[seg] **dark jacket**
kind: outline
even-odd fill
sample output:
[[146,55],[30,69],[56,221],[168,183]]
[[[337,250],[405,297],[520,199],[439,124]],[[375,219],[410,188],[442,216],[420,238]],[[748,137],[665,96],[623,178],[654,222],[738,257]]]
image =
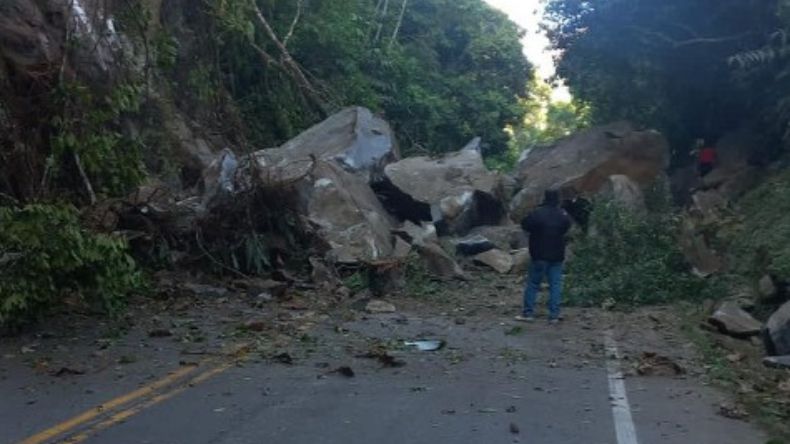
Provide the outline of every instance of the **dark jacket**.
[[522,222],[522,227],[529,235],[529,245],[531,259],[552,262],[561,262],[565,260],[566,235],[571,226],[571,220],[567,212],[558,206],[545,204],[530,213]]

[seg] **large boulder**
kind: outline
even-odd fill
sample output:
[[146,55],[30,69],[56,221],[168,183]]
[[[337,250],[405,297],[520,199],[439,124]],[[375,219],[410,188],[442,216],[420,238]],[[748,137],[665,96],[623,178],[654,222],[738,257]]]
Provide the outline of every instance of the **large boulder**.
[[523,186],[510,203],[511,214],[514,220],[519,220],[541,202],[545,189],[559,189],[564,200],[579,196],[591,196],[599,193],[613,175],[624,175],[641,187],[648,186],[661,176],[668,165],[669,147],[665,138],[654,130],[640,131],[628,122],[621,122],[594,128],[562,140],[553,146],[532,150],[518,165],[518,178]]
[[645,209],[645,198],[641,187],[627,176],[620,174],[609,176],[601,192],[602,197],[612,200],[620,205],[633,211],[641,211]]
[[394,227],[394,222],[386,212],[364,178],[346,171],[338,163],[318,161],[316,167],[299,181],[296,187],[299,195],[300,209],[305,217],[317,228],[317,233],[328,245],[327,259],[332,262],[343,263],[372,262],[389,257],[393,254],[393,241],[391,233]]
[[309,159],[313,158],[336,163],[348,171],[360,175],[370,181],[381,175],[386,165],[399,159],[399,150],[391,128],[387,122],[373,114],[370,110],[360,107],[351,107],[342,110],[304,132],[280,147],[257,152],[258,163],[281,169],[295,162],[304,162]]
[[409,158],[385,166],[383,180],[376,184],[376,190],[388,210],[402,219],[416,221],[433,221],[441,235],[451,234],[464,235],[474,227],[482,225],[497,225],[507,217],[503,203],[504,192],[501,175],[487,170],[479,150],[467,148],[437,159],[422,157]]
[[726,301],[719,306],[709,318],[709,323],[715,326],[722,332],[738,338],[746,338],[759,334],[762,328],[762,324],[751,316],[750,314],[741,309],[737,302],[731,301]]
[[721,271],[723,264],[721,259],[718,255],[709,245],[704,233],[696,229],[692,219],[686,219],[683,224],[680,235],[679,244],[686,260],[692,267],[694,273],[702,277],[706,277],[712,275]]
[[765,333],[765,337],[768,354],[773,356],[778,355],[790,355],[790,302],[787,302],[771,316],[766,324]]
[[417,251],[420,256],[427,271],[434,276],[440,279],[446,280],[455,279],[465,279],[465,275],[463,270],[458,264],[439,244],[428,242],[416,246]]

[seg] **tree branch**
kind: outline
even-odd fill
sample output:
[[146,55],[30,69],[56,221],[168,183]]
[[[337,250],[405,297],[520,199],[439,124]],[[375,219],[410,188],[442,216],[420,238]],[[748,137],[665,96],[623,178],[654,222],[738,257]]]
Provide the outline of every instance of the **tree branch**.
[[396,40],[404,18],[407,6],[408,0],[403,0],[398,20],[393,32],[392,36],[388,45],[388,48],[391,48]]
[[716,37],[700,37],[683,40],[678,40],[665,34],[652,30],[634,26],[630,27],[643,35],[654,37],[667,43],[676,48],[687,46],[702,44],[714,44],[740,40],[747,36],[752,34],[752,32],[745,32],[737,35]]
[[289,41],[293,35],[296,27],[301,17],[302,12],[303,8],[303,0],[297,0],[297,10],[288,32],[286,36],[284,37],[283,42],[283,46],[287,47]]

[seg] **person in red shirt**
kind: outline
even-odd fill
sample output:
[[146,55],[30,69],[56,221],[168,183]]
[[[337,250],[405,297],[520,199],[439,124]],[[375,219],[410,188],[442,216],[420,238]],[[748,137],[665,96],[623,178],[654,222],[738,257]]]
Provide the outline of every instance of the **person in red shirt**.
[[701,146],[698,150],[698,170],[700,177],[704,177],[710,173],[714,168],[717,155],[715,148],[703,140]]

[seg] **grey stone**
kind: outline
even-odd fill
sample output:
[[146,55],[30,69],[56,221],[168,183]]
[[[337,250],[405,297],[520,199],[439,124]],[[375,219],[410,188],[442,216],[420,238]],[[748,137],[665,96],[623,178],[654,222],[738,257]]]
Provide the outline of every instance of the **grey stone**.
[[723,333],[739,338],[746,338],[759,334],[762,328],[762,324],[751,316],[750,314],[741,309],[737,302],[731,301],[725,301],[720,305],[708,319],[709,323],[715,326]]
[[385,166],[384,179],[375,187],[389,211],[402,219],[430,221],[434,222],[440,235],[466,235],[474,226],[487,225],[496,225],[504,221],[506,216],[503,201],[503,187],[501,175],[487,170],[480,153],[474,150],[462,150],[437,159],[422,157],[409,158]]
[[366,304],[366,311],[373,314],[393,313],[396,311],[396,307],[392,304],[388,302],[381,300],[372,300]]
[[481,264],[489,267],[501,274],[507,274],[513,269],[513,258],[510,254],[497,249],[493,249],[477,255],[473,258],[475,263]]
[[790,355],[786,355],[784,356],[773,356],[764,358],[763,361],[764,365],[771,368],[784,369],[790,369]]
[[496,248],[496,245],[486,238],[480,235],[473,235],[468,237],[454,241],[456,249],[456,253],[465,256],[474,256],[479,254]]
[[780,355],[790,355],[790,301],[780,307],[775,313],[773,313],[766,324],[766,328],[764,333],[768,354],[773,356]]
[[435,243],[426,243],[415,246],[422,259],[427,271],[438,278],[447,280],[452,279],[464,279],[466,278],[463,270],[453,258],[442,249],[442,247]]
[[618,122],[606,126],[593,128],[561,140],[551,147],[533,149],[518,166],[518,178],[523,186],[510,203],[511,217],[518,221],[542,201],[544,191],[550,188],[559,189],[564,200],[578,196],[590,196],[598,194],[613,175],[625,175],[641,187],[652,184],[661,176],[668,165],[669,157],[669,145],[661,134],[653,130],[640,131],[628,122]]
[[765,275],[759,280],[758,285],[758,289],[760,297],[765,300],[771,299],[776,295],[777,291],[777,287],[774,283],[773,278],[769,275]]

